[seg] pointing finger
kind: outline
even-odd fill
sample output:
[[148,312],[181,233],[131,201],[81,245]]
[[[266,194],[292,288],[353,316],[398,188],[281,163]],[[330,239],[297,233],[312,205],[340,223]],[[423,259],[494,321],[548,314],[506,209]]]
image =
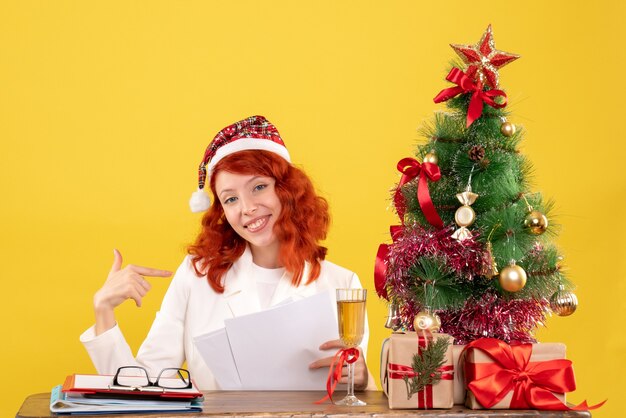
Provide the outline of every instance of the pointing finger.
[[119,271],[121,267],[122,263],[122,256],[120,252],[116,249],[113,250],[114,255],[114,259],[113,264],[110,271],[113,273]]
[[128,265],[127,268],[134,272],[144,276],[155,277],[168,277],[172,275],[172,272],[170,271],[158,269],[146,267],[133,265]]

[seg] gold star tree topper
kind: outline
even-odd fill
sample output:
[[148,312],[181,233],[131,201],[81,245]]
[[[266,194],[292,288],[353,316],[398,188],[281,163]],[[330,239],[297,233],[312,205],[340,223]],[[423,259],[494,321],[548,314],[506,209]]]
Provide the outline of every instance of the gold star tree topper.
[[495,42],[493,37],[491,25],[489,25],[479,42],[474,45],[466,45],[452,44],[450,45],[468,66],[466,73],[467,76],[476,81],[486,84],[492,88],[497,88],[499,81],[498,69],[519,58],[519,55],[506,52],[495,49]]

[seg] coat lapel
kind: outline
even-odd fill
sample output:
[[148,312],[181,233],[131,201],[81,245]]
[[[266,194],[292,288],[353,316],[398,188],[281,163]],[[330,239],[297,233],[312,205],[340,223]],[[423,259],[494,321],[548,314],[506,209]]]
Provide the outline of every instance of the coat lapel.
[[261,311],[256,287],[256,283],[252,277],[252,256],[248,247],[243,254],[233,265],[226,274],[225,281],[225,290],[223,295],[230,310],[233,317],[236,317]]

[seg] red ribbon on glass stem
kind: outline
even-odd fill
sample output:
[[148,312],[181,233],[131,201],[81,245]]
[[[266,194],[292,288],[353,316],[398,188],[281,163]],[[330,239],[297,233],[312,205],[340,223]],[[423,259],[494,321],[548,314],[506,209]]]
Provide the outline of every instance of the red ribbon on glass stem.
[[[457,85],[456,87],[452,87],[442,90],[434,99],[435,104],[446,101],[462,93],[472,93],[468,109],[466,121],[466,127],[469,127],[474,121],[480,117],[485,103],[492,107],[497,109],[505,107],[507,103],[507,97],[505,91],[494,89],[484,91],[482,82],[475,83],[464,72],[457,68],[453,68],[445,79]],[[503,98],[503,103],[497,103],[494,99],[497,97]]]
[[573,391],[576,387],[571,360],[557,359],[530,363],[530,358],[532,351],[532,344],[509,345],[500,340],[489,338],[481,338],[470,343],[463,349],[462,359],[467,349],[477,349],[482,351],[492,359],[494,363],[465,363],[465,372],[468,388],[474,395],[480,404],[486,408],[490,408],[503,399],[509,392],[513,391],[513,395],[509,409],[568,410],[589,410],[599,408],[604,402],[590,407],[585,401],[571,409],[553,394]]
[[412,158],[404,158],[397,163],[397,168],[402,174],[396,193],[401,193],[400,189],[405,184],[419,176],[419,180],[417,190],[417,195],[420,207],[425,216],[427,221],[432,225],[438,228],[443,228],[443,223],[437,212],[433,203],[430,197],[428,185],[429,180],[435,182],[441,178],[440,170],[436,163],[426,162],[420,163],[416,160]]
[[327,395],[323,398],[315,402],[318,404],[330,399],[334,403],[332,396],[339,381],[342,375],[342,370],[344,363],[352,364],[358,360],[360,353],[357,348],[351,347],[353,348],[345,348],[341,349],[336,353],[330,366],[327,381]]

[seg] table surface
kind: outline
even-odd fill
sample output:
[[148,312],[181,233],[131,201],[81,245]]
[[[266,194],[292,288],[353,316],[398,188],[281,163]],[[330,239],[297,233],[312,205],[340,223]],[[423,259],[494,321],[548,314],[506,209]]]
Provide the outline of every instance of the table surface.
[[[97,417],[102,418],[108,416],[143,418],[174,417],[176,416],[187,417],[199,416],[204,417],[266,417],[322,418],[326,417],[341,418],[355,418],[362,417],[379,418],[388,416],[393,418],[414,417],[476,418],[485,417],[495,417],[520,418],[525,417],[546,418],[567,417],[588,418],[592,415],[587,411],[487,410],[469,410],[460,405],[455,405],[452,409],[444,410],[390,410],[385,395],[377,391],[358,392],[356,396],[368,403],[364,407],[337,406],[328,402],[321,404],[313,403],[325,396],[325,392],[307,391],[256,391],[252,392],[242,391],[211,391],[206,393],[202,412],[190,413],[155,413],[147,414],[143,413],[116,415],[79,415],[83,417]],[[33,418],[56,417],[49,410],[50,393],[41,393],[27,397],[15,418]]]

